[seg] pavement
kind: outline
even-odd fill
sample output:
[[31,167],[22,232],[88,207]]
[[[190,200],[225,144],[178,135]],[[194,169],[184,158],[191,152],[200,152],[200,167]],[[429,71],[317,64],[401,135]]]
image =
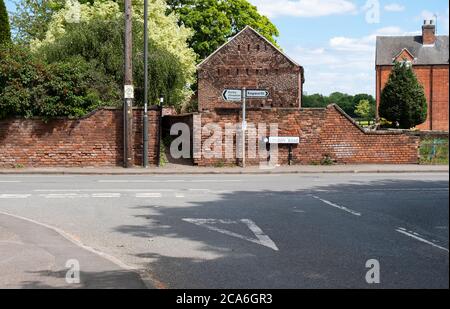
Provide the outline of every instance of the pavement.
[[[449,212],[449,172],[433,173],[380,173],[324,173],[237,175],[64,175],[16,174],[0,175],[0,287],[38,288],[45,287],[101,287],[207,288],[449,288]],[[82,281],[79,285],[65,284],[66,263],[69,258],[79,261]],[[379,263],[380,283],[370,284],[365,280],[374,259]]]
[[[91,248],[84,247],[57,230],[21,217],[2,213],[0,217],[0,288],[9,288],[41,289],[50,288],[87,288],[91,289],[146,288],[145,284],[138,272],[130,269],[125,269],[114,263],[114,259],[109,259],[98,254]],[[68,273],[76,269],[80,267],[79,278],[75,283],[72,279],[76,276],[69,276],[69,281],[65,280]]]
[[416,173],[449,172],[449,165],[429,165],[407,164],[403,165],[375,164],[343,165],[331,165],[329,166],[317,165],[278,166],[274,168],[270,168],[254,166],[244,168],[240,167],[203,167],[184,165],[168,164],[163,167],[158,167],[152,166],[148,168],[136,167],[131,168],[113,167],[80,167],[70,168],[62,167],[40,168],[0,168],[0,175],[15,174],[76,175],[176,175],[183,175],[234,174],[291,174],[314,173]]

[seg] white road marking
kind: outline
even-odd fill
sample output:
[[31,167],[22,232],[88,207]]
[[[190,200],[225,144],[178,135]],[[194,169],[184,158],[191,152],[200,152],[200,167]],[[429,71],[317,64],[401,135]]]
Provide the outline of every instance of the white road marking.
[[[211,219],[188,218],[184,218],[181,220],[200,226],[202,226],[206,228],[223,234],[241,239],[267,247],[279,252],[279,250],[275,243],[251,220],[247,219],[243,219],[236,221],[231,220]],[[219,224],[233,224],[244,223],[253,233],[256,237],[256,239],[241,235],[234,232],[213,226],[212,224]]]
[[68,193],[64,194],[40,194],[40,196],[48,199],[69,198],[87,198],[90,196],[87,194],[79,194],[71,193]]
[[14,180],[10,180],[12,181],[6,180],[0,180],[0,183],[19,183],[22,181]]
[[37,192],[146,192],[155,191],[168,192],[172,192],[176,190],[174,189],[117,189],[111,188],[109,189],[36,189],[32,191]]
[[395,230],[400,233],[410,237],[427,244],[442,250],[449,252],[449,249],[446,248],[438,245],[421,237],[421,235],[415,232],[411,231],[407,231],[405,228],[399,227],[399,228]]
[[158,198],[162,197],[162,194],[160,193],[153,192],[151,193],[136,193],[136,197],[139,198]]
[[186,196],[184,194],[180,193],[176,193],[175,196],[177,198],[183,198]]
[[0,194],[0,198],[6,199],[23,198],[27,198],[31,196],[31,194]]
[[208,180],[209,179],[200,180],[202,179],[198,180],[168,179],[170,180],[98,180],[99,183],[185,183],[183,182],[192,183],[214,183],[235,182],[240,182],[243,180],[226,180],[228,179],[222,180],[218,180],[214,179]]
[[343,206],[338,205],[327,200],[321,198],[317,196],[311,196],[314,198],[319,200],[328,205],[339,209],[347,212],[353,215],[357,216],[361,216],[361,213],[355,211]]
[[117,198],[121,197],[121,194],[119,193],[93,193],[92,196],[94,198]]

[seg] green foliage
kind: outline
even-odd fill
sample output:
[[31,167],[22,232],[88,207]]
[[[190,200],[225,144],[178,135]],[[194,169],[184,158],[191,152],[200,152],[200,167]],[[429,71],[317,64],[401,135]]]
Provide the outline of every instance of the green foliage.
[[256,7],[252,5],[246,0],[225,0],[221,1],[213,0],[168,0],[169,12],[174,12],[179,15],[180,23],[194,30],[194,34],[189,41],[190,45],[198,55],[199,60],[207,57],[227,41],[229,37],[233,36],[248,25],[252,27],[276,45],[275,37],[279,35],[277,28],[273,25],[267,17],[259,14]]
[[9,21],[8,13],[6,9],[6,4],[5,6],[4,0],[0,0],[0,45],[8,43],[10,43],[11,39],[11,37]]
[[370,104],[368,100],[364,100],[364,99],[360,101],[356,107],[355,111],[353,112],[361,118],[364,119],[369,119],[370,113]]
[[[158,69],[162,67],[162,71],[157,71],[158,76],[166,76],[167,78],[155,80],[156,90],[151,93],[167,94],[165,102],[180,107],[188,102],[193,92],[189,86],[194,83],[196,70],[195,63],[196,56],[193,50],[188,47],[187,40],[192,36],[192,31],[182,25],[178,25],[178,18],[173,14],[166,14],[167,6],[165,0],[149,0],[149,36],[155,50],[160,51],[153,61],[157,61],[161,64]],[[60,45],[59,41],[64,39],[66,32],[73,32],[74,25],[69,18],[76,11],[79,21],[83,25],[90,25],[90,22],[108,22],[123,21],[123,0],[94,0],[83,0],[81,4],[76,6],[68,4],[53,14],[48,24],[48,28],[43,39],[32,40],[31,45],[34,51],[55,44]],[[133,36],[139,40],[134,40],[135,58],[135,65],[139,67],[141,62],[143,46],[143,0],[133,0]],[[116,31],[114,35],[115,53],[114,59],[108,60],[113,62],[120,61],[122,66],[124,61],[116,56],[123,49],[122,45],[117,45],[117,34],[121,34],[119,30],[124,28],[122,24],[119,29],[110,29],[110,31]],[[143,85],[139,79],[143,76],[136,70],[135,75],[135,86]],[[122,71],[116,69],[113,73],[117,80]],[[109,37],[101,37],[100,42],[106,42]],[[111,43],[107,42],[106,49],[110,48]],[[163,89],[175,89],[169,93]],[[110,65],[117,68],[117,63]],[[161,58],[161,54],[166,55]],[[139,59],[136,58],[140,54]]]
[[[65,61],[74,57],[80,56],[94,68],[112,77],[119,88],[123,83],[124,69],[123,64],[124,54],[123,50],[124,42],[124,20],[116,19],[114,20],[93,20],[76,24],[68,24],[65,28],[65,33],[57,41],[44,45],[36,51],[39,55],[43,55],[49,63]],[[181,65],[175,56],[155,44],[153,40],[149,40],[149,97],[150,103],[157,103],[159,96],[164,96],[167,105],[179,106],[183,100],[183,90],[187,82],[182,73]],[[143,58],[143,37],[138,34],[142,32],[143,23],[135,22],[133,29],[133,69],[134,81],[136,85],[136,104],[143,104],[143,77],[144,73]]]
[[16,10],[12,15],[12,27],[14,30],[14,41],[18,43],[27,44],[35,39],[42,40],[45,36],[50,19],[51,21],[52,14],[58,11],[64,7],[65,0],[16,0]]
[[394,123],[398,123],[400,128],[405,129],[409,129],[426,121],[427,113],[427,104],[422,85],[418,81],[411,67],[403,63],[396,62],[394,67],[384,88],[381,94],[381,98],[379,110],[380,116]]
[[420,148],[420,160],[421,164],[438,164],[449,165],[449,150],[448,145],[449,147],[448,139],[443,139],[427,138],[422,140],[421,139]]
[[47,64],[38,59],[26,49],[12,45],[0,47],[0,118],[19,116],[28,118],[38,116],[48,119],[63,116],[74,118],[82,116],[100,106],[117,106],[122,103],[116,99],[120,96],[120,90],[112,79],[104,73],[93,68],[90,64],[80,57],[74,57],[64,63],[56,62],[52,64]]
[[368,119],[372,119],[375,118],[375,114],[376,104],[375,100],[372,95],[364,94],[358,94],[354,96],[338,92],[334,92],[328,96],[324,96],[320,94],[304,95],[302,101],[302,107],[317,108],[323,108],[333,103],[338,105],[342,109],[350,116],[355,118],[359,117],[355,111],[357,106],[361,100],[368,100],[370,109],[369,107]]

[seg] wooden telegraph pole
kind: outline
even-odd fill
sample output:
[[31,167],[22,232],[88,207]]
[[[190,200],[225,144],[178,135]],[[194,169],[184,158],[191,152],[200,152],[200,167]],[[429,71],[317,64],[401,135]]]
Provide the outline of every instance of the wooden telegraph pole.
[[124,167],[129,168],[133,166],[133,146],[132,125],[133,115],[132,111],[134,95],[132,71],[132,5],[131,0],[125,0],[125,30],[124,63],[125,61],[124,68],[125,73],[124,78],[124,110],[123,114],[124,118]]

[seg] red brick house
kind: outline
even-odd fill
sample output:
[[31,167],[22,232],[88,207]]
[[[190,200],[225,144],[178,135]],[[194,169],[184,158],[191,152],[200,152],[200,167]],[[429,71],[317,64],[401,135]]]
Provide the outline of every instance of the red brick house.
[[407,61],[412,67],[420,83],[423,85],[428,105],[428,113],[427,120],[422,124],[417,127],[422,130],[437,130],[448,131],[449,127],[449,42],[449,36],[440,36],[436,35],[436,28],[432,21],[425,21],[422,27],[422,36],[401,36],[377,37],[376,48],[376,88],[377,110],[380,102],[381,92],[385,85],[388,79],[395,61]]
[[247,26],[240,32],[198,65],[198,99],[199,111],[213,110],[217,108],[235,108],[240,106],[236,103],[226,102],[222,96],[224,89],[264,89],[269,91],[269,97],[265,100],[247,100],[248,107],[271,108],[301,108],[302,91],[304,80],[304,72],[303,67],[299,65],[251,27]]

